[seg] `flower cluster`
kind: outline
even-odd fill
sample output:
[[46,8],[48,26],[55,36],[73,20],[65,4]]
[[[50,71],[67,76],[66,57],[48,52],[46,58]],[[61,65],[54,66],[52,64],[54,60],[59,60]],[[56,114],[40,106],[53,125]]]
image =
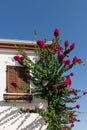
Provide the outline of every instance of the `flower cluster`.
[[20,56],[16,55],[15,57],[14,55],[14,60],[20,62],[24,61],[25,57],[24,59],[24,56]]
[[37,44],[40,48],[44,48],[45,44],[46,43],[42,40],[38,40],[37,43]]
[[[72,69],[75,65],[80,64],[83,62],[81,58],[79,58],[76,56],[74,56],[72,60],[69,57],[70,52],[74,50],[75,48],[75,43],[69,44],[69,40],[65,40],[64,45],[64,47],[62,47],[60,37],[60,31],[57,27],[54,31],[54,37],[52,41],[48,46],[46,43],[46,41],[42,40],[38,40],[36,41],[37,47],[35,51],[36,55],[38,55],[38,61],[34,62],[29,58],[24,50],[19,51],[19,55],[15,56],[14,57],[15,61],[17,61],[23,66],[31,70],[31,75],[29,74],[27,74],[27,78],[31,80],[36,87],[34,88],[32,88],[32,92],[39,92],[40,94],[39,96],[44,99],[48,102],[48,105],[47,110],[46,110],[40,115],[45,119],[47,119],[48,126],[47,127],[48,130],[52,130],[56,128],[56,130],[60,130],[64,127],[68,125],[69,127],[74,127],[74,122],[80,122],[79,118],[78,120],[77,117],[76,110],[80,108],[80,105],[78,104],[74,106],[69,106],[68,103],[73,104],[71,103],[75,103],[81,96],[78,94],[82,91],[75,89],[71,88],[72,82],[71,78],[74,76],[74,73],[72,72],[68,74],[68,70]],[[36,112],[36,111],[28,109],[26,110],[21,109],[21,111]],[[84,90],[82,95],[86,95],[87,94],[86,90],[85,92]],[[16,84],[12,82],[12,86],[16,86]]]
[[11,86],[15,88],[17,87],[17,83],[15,82],[11,82]]
[[40,112],[44,110],[40,108],[31,109],[33,108],[20,108],[20,113],[37,113],[37,111]]

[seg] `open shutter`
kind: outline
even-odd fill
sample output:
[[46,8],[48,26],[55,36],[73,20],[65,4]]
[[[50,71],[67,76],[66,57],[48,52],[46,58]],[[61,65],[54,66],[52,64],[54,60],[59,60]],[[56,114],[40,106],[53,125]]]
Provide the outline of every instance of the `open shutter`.
[[6,83],[7,89],[6,87],[7,92],[12,93],[20,93],[27,92],[27,89],[26,91],[22,90],[21,91],[18,87],[14,87],[10,84],[13,82],[17,83],[17,86],[20,86],[29,87],[29,82],[28,84],[27,79],[25,75],[25,68],[20,66],[7,66],[6,77]]
[[[29,81],[28,83],[26,75],[25,72],[26,74],[26,69],[24,67],[16,66],[16,81],[18,86],[22,86],[23,87],[24,85],[25,88],[29,87]],[[27,90],[23,91],[25,90],[16,89],[18,90],[18,93],[25,92],[27,92]]]

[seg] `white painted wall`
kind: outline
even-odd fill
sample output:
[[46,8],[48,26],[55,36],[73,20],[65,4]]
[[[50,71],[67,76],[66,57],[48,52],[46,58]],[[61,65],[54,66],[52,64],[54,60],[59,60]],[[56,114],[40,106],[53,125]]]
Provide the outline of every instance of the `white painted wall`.
[[[27,114],[29,115],[23,114],[22,115],[18,114],[17,116],[14,116],[14,114],[17,114],[17,110],[21,107],[30,108],[36,108],[34,107],[41,104],[45,109],[47,106],[47,102],[43,100],[39,99],[38,99],[34,97],[32,103],[26,102],[20,102],[20,101],[16,103],[16,107],[13,106],[13,102],[8,101],[7,104],[4,100],[3,102],[3,93],[5,93],[6,85],[6,65],[18,65],[18,63],[13,60],[13,56],[17,54],[17,51],[13,50],[5,49],[0,49],[0,121],[1,119],[0,126],[0,130],[7,130],[11,129],[16,130],[45,130],[46,128],[46,127],[43,122],[41,118],[41,120],[38,119],[40,118],[38,114]],[[33,51],[29,51],[27,52],[29,56],[33,61],[35,59],[35,55]],[[14,123],[14,121],[16,122],[11,125],[12,119],[13,121]],[[19,121],[16,119],[19,118]],[[23,116],[20,118],[18,117]],[[14,118],[11,119],[11,117],[12,117]],[[23,123],[20,122],[24,121]],[[28,127],[28,128],[26,127],[27,125]],[[31,126],[34,125],[33,127]],[[14,110],[14,112],[12,111]],[[11,110],[12,112],[10,112]],[[13,114],[11,113],[13,112]],[[39,124],[38,122],[39,120]],[[33,125],[32,123],[33,121]],[[10,108],[10,111],[9,110]],[[25,117],[25,120],[24,119]],[[27,123],[24,123],[25,122]],[[19,126],[21,127],[18,127]]]
[[[13,58],[17,53],[17,51],[15,50],[4,49],[0,49],[0,100],[3,100],[3,93],[5,93],[6,85],[6,66],[8,65],[12,65],[10,66],[14,65],[13,66],[15,65],[18,66],[19,65],[18,62],[16,62]],[[35,56],[33,51],[29,51],[27,52],[29,56],[33,61],[35,58]]]

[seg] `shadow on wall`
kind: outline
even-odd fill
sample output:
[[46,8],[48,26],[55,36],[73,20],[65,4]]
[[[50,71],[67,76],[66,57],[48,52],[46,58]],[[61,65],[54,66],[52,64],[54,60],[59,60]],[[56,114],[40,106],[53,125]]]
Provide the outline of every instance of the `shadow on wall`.
[[0,101],[0,130],[11,130],[9,129],[14,130],[46,130],[46,126],[43,120],[38,114],[30,113],[24,113],[20,114],[19,110],[20,106],[23,107],[23,106],[28,107],[29,107],[29,104],[27,103],[21,102],[23,103],[17,103],[16,106],[12,106],[15,105],[15,102],[11,103],[13,102],[7,102],[7,103],[4,101]]

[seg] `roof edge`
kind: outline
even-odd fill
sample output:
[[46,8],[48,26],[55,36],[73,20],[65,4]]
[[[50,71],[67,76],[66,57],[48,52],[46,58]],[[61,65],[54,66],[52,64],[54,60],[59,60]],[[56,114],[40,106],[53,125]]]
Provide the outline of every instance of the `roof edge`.
[[32,44],[30,45],[35,44],[37,43],[34,41],[23,40],[19,40],[9,39],[0,39],[0,43],[4,43],[13,44]]
[[[0,49],[3,49],[1,48],[6,49],[18,49],[20,47],[26,50],[34,50],[37,45],[35,41],[19,40],[15,40],[7,39],[0,39]],[[45,43],[47,44],[45,45],[49,46],[51,43],[51,41],[49,41]]]

